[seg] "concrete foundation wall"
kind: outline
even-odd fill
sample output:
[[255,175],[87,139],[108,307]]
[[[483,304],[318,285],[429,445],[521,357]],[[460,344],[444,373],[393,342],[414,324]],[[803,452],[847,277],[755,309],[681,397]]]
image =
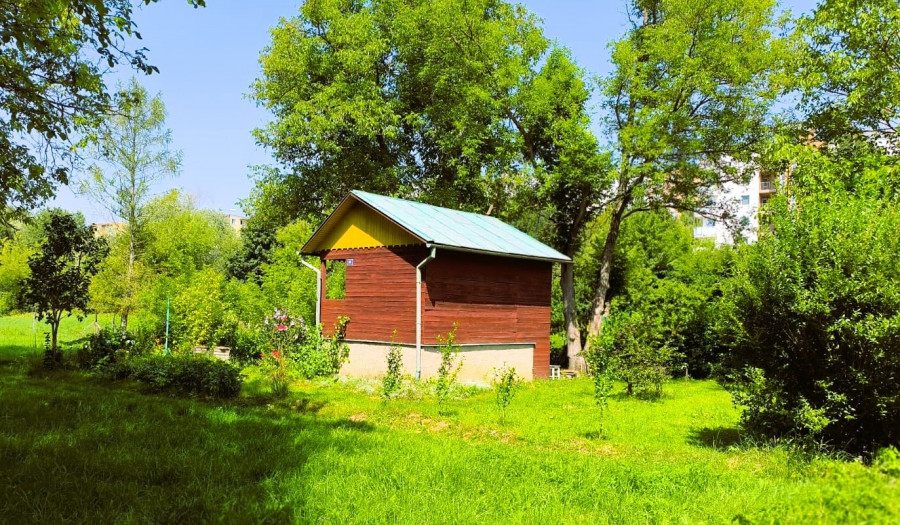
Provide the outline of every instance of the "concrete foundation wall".
[[[488,383],[494,369],[505,365],[516,369],[518,375],[528,381],[533,380],[533,361],[534,345],[521,343],[504,344],[461,345],[457,359],[463,359],[457,380],[467,383]],[[349,361],[341,367],[340,376],[381,378],[386,373],[386,358],[391,344],[378,342],[347,341],[350,350]],[[422,378],[427,379],[435,375],[440,365],[440,352],[436,346],[422,346]],[[401,345],[403,375],[414,375],[416,368],[416,350],[414,345]]]

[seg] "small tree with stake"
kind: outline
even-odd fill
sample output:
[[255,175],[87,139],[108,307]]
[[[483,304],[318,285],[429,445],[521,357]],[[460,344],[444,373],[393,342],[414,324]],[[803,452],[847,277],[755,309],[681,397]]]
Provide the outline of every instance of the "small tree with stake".
[[612,372],[614,364],[612,354],[601,345],[597,343],[595,338],[591,345],[592,350],[587,356],[587,360],[593,380],[594,392],[594,400],[598,410],[599,429],[597,434],[598,438],[603,436],[603,424],[609,403],[609,399],[613,389],[613,377]]
[[69,317],[73,312],[86,313],[89,299],[88,288],[92,277],[97,273],[99,264],[109,251],[105,239],[95,237],[92,228],[84,225],[83,218],[61,210],[53,210],[44,226],[44,238],[37,252],[28,259],[31,275],[23,282],[25,304],[33,304],[39,320],[46,321],[50,326],[49,362],[58,362],[60,357],[57,346],[59,324],[64,315]]

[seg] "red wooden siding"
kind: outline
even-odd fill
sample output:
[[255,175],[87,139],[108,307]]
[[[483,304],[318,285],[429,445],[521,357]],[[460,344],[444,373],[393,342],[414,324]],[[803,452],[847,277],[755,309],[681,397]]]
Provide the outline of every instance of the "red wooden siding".
[[547,377],[549,370],[550,305],[551,295],[552,263],[440,250],[436,259],[424,267],[424,312],[423,343],[434,343],[437,335],[446,335],[458,322],[457,341],[461,343],[534,343],[534,377]]
[[[552,263],[442,250],[438,250],[437,258],[426,265],[423,274],[423,345],[436,344],[436,335],[446,335],[457,322],[457,343],[534,343],[534,377],[546,377],[549,372],[550,307]],[[347,315],[351,320],[347,327],[347,339],[389,341],[395,329],[397,342],[415,344],[415,268],[429,253],[424,246],[413,247],[334,250],[324,253],[323,260],[354,258],[353,266],[347,266],[344,300],[322,300],[322,321],[329,330],[339,315]]]
[[[391,341],[393,330],[397,330],[397,342],[415,343],[415,289],[416,275],[415,268],[429,253],[424,246],[416,247],[405,247],[332,250],[323,255],[323,260],[354,259],[353,265],[346,268],[345,285],[345,300],[325,300],[323,285],[322,320],[325,327],[329,331],[340,315],[347,315],[351,320],[347,327],[346,337],[352,340]],[[326,275],[322,264],[322,275]]]

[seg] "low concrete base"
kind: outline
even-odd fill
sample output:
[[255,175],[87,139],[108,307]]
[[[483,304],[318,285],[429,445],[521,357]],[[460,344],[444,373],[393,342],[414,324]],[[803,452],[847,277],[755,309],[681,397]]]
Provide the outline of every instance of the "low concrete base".
[[[518,375],[528,381],[533,380],[533,359],[534,345],[525,343],[501,344],[461,345],[457,359],[463,360],[457,379],[462,382],[483,384],[489,383],[494,369],[504,366],[514,367]],[[391,344],[382,342],[347,341],[350,350],[348,362],[344,364],[340,371],[340,376],[355,377],[384,377],[387,365],[387,354]],[[435,376],[440,365],[440,353],[436,345],[422,346],[422,378],[426,379]],[[401,344],[403,375],[415,375],[416,363],[416,349],[414,345]]]

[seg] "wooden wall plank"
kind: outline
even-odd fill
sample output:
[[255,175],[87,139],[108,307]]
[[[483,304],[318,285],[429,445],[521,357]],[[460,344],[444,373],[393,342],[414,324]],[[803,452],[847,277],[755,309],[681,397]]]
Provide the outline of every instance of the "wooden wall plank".
[[[550,305],[552,270],[551,263],[442,250],[438,250],[437,258],[425,267],[423,278],[423,344],[436,344],[436,335],[445,335],[458,323],[457,342],[464,344],[491,343],[534,343],[534,377],[547,377],[549,370]],[[353,265],[347,267],[345,280],[346,298],[342,300],[322,300],[322,317],[327,334],[340,315],[348,315],[347,338],[352,339],[390,341],[395,329],[397,342],[415,343],[415,268],[429,253],[424,246],[407,247],[331,250],[323,255],[323,260],[354,259]]]

